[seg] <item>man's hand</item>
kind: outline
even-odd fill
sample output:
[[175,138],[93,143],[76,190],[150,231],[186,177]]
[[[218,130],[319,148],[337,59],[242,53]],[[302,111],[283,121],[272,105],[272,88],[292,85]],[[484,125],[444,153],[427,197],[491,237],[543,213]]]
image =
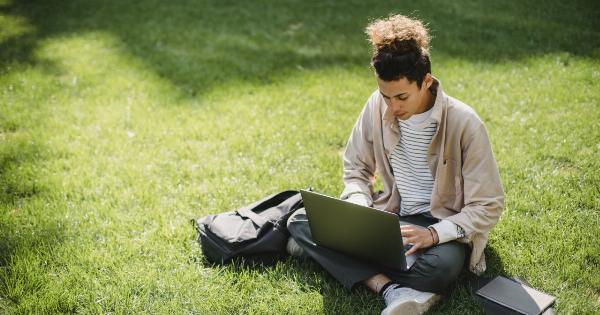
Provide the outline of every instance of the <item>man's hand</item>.
[[435,240],[437,236],[437,234],[433,228],[431,232],[429,229],[414,225],[401,225],[401,233],[403,240],[403,245],[405,246],[410,243],[413,245],[409,251],[407,251],[405,255],[408,256],[414,253],[419,249],[424,248],[428,248],[435,244]]

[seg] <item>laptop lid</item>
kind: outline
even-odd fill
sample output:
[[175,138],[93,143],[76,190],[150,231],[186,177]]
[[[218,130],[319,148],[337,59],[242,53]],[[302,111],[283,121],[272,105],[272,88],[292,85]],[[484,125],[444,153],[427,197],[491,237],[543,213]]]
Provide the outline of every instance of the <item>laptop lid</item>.
[[418,255],[414,254],[406,257],[401,235],[399,218],[396,214],[355,204],[310,191],[301,190],[301,192],[313,239],[318,245],[339,251],[362,259],[372,261],[389,267],[407,270],[412,266]]

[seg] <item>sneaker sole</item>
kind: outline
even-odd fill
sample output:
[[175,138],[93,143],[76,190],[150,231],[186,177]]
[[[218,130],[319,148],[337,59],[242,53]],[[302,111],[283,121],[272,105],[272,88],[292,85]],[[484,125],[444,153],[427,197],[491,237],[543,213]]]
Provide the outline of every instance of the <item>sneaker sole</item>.
[[441,295],[437,294],[433,294],[430,298],[425,298],[425,301],[421,301],[418,297],[416,299],[397,304],[387,308],[382,311],[381,315],[404,315],[423,314],[428,310],[436,303],[441,299]]

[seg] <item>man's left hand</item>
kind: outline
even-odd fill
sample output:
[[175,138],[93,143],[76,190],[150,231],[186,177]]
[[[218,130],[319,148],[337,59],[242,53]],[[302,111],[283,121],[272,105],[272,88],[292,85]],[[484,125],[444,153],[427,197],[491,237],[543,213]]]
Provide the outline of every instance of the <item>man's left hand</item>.
[[429,229],[422,227],[414,225],[401,225],[401,233],[403,240],[403,245],[405,246],[410,243],[414,245],[407,251],[405,255],[408,256],[414,253],[419,249],[424,248],[428,248],[435,244],[435,240],[433,236]]

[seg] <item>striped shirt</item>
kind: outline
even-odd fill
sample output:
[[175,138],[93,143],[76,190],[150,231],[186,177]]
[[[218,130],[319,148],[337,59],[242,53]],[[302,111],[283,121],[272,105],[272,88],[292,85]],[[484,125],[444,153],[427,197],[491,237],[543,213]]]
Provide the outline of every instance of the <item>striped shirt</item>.
[[437,122],[429,118],[433,109],[429,111],[411,116],[408,120],[398,120],[399,124],[401,137],[399,142],[390,156],[390,160],[395,180],[401,197],[400,215],[403,216],[411,215],[430,211],[430,206],[432,190],[434,181],[429,168],[427,160],[428,148],[432,138],[436,131],[437,126]]

